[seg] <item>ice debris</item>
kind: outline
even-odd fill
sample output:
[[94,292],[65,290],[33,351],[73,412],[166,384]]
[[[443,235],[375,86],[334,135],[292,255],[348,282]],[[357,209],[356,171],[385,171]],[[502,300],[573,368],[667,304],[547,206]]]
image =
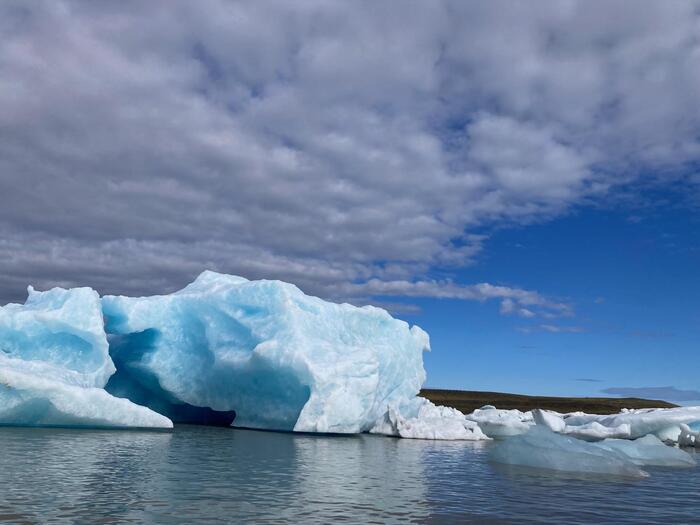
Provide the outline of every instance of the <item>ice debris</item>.
[[657,436],[650,434],[644,437],[633,440],[617,439],[607,439],[597,443],[594,445],[612,451],[617,451],[628,457],[631,461],[640,466],[685,467],[692,467],[696,465],[696,461],[691,455],[684,451],[674,447],[665,445]]
[[573,473],[600,474],[639,478],[649,476],[625,454],[554,432],[543,426],[538,425],[531,428],[525,433],[511,437],[499,442],[491,449],[490,456],[494,462],[512,465]]
[[664,441],[676,443],[681,432],[680,425],[700,421],[700,407],[676,407],[678,408],[638,409],[631,410],[625,409],[619,414],[605,416],[580,413],[571,414],[565,417],[566,425],[571,426],[578,426],[590,424],[594,422],[608,428],[619,428],[623,425],[630,425],[630,431],[629,438],[634,439],[652,433]]
[[630,425],[625,423],[615,427],[606,427],[595,421],[580,425],[568,425],[566,421],[562,415],[552,411],[548,411],[540,409],[536,409],[532,411],[533,418],[536,424],[547,428],[555,432],[569,435],[587,441],[599,441],[608,438],[615,438],[628,439],[630,436]]
[[492,406],[485,406],[464,416],[469,420],[475,422],[488,437],[495,438],[499,438],[513,436],[527,432],[534,423],[532,412],[523,412],[514,409],[510,410],[498,409]]
[[468,420],[463,413],[453,408],[435,405],[426,399],[417,397],[398,406],[390,406],[388,412],[375,425],[369,432],[406,438],[442,440],[466,440],[473,441],[489,439],[475,422]]
[[532,411],[533,421],[538,425],[547,427],[550,430],[554,432],[563,433],[566,429],[566,424],[563,418],[557,413],[540,409],[536,409]]
[[108,352],[108,344],[104,331],[99,295],[88,287],[69,290],[57,288],[44,292],[36,292],[30,286],[28,298],[24,305],[10,304],[0,308],[0,423],[5,425],[117,427],[171,427],[172,423],[165,417],[130,401],[112,396],[102,389],[115,369]]
[[693,447],[700,448],[700,431],[694,432],[690,426],[686,424],[680,424],[680,432],[679,436],[678,441],[679,446],[688,447]]

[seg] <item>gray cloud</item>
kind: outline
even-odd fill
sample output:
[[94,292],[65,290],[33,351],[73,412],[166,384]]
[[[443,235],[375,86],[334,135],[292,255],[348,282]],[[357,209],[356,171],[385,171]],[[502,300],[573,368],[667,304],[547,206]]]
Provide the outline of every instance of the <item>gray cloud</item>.
[[664,387],[641,387],[637,388],[623,387],[613,387],[602,390],[601,392],[608,394],[624,397],[634,397],[656,399],[660,399],[668,401],[695,401],[700,400],[700,392],[693,390],[684,390],[669,386]]
[[343,4],[222,1],[99,3],[58,1],[29,3],[9,0],[0,5],[0,301],[23,299],[26,283],[42,286],[86,284],[106,293],[155,293],[178,289],[205,267],[252,277],[283,278],[324,297],[368,302],[377,296],[441,297],[499,301],[504,315],[558,317],[572,314],[570,305],[512,286],[462,284],[433,278],[475,261],[486,238],[476,233],[489,226],[546,220],[574,205],[601,198],[656,166],[667,180],[681,180],[683,167],[700,157],[700,109],[695,101],[700,81],[698,2],[644,2],[631,13],[627,3],[550,2],[522,7],[511,3],[417,2],[399,11],[391,1]]

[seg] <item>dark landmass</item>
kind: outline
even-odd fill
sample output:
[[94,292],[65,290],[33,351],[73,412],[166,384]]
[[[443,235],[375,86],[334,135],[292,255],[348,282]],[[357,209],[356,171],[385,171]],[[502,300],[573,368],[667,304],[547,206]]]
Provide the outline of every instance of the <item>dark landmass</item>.
[[665,401],[636,398],[574,397],[556,397],[530,396],[506,393],[431,389],[423,389],[419,394],[436,404],[456,408],[464,413],[468,413],[485,405],[493,405],[500,409],[517,409],[523,411],[527,411],[537,408],[552,410],[562,413],[581,411],[594,414],[611,414],[618,413],[623,408],[672,408],[678,406]]

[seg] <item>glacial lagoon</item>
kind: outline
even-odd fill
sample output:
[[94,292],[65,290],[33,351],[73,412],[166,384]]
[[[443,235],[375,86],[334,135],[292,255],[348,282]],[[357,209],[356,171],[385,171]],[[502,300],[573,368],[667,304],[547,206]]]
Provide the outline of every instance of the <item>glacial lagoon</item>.
[[98,523],[350,523],[570,523],[675,523],[700,523],[700,468],[672,469],[645,467],[652,475],[642,480],[597,476],[574,476],[492,464],[487,457],[493,442],[435,441],[398,439],[370,435],[336,436],[299,434],[184,425],[169,431],[101,430],[0,427],[0,522],[17,523],[93,524]]

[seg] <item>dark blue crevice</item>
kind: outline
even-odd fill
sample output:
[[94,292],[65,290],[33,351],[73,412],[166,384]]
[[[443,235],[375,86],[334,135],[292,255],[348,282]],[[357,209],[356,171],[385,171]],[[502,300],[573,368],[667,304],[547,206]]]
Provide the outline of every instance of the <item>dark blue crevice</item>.
[[117,397],[126,398],[137,404],[147,407],[169,418],[176,424],[192,424],[214,426],[231,426],[236,416],[236,411],[217,411],[207,407],[198,407],[179,401],[162,389],[156,377],[137,363],[153,350],[153,346],[159,335],[157,330],[151,329],[140,332],[126,335],[109,335],[110,354],[117,370],[110,379],[105,388],[111,394]]

